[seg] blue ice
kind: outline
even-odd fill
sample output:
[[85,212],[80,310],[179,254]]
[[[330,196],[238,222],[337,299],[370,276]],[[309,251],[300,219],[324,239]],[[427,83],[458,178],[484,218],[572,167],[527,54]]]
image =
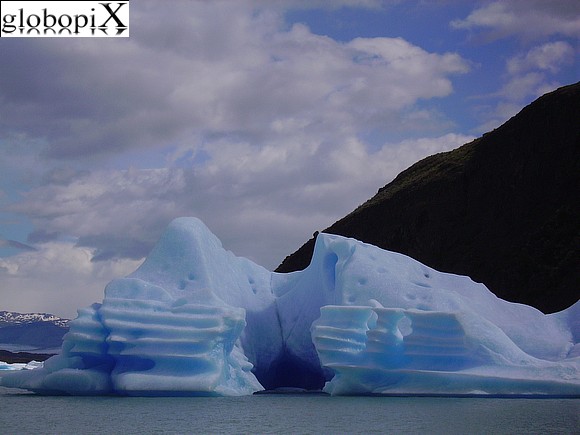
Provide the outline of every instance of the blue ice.
[[382,394],[580,395],[580,302],[559,313],[545,315],[532,307],[500,300],[484,286],[466,277],[438,272],[410,258],[351,239],[327,234],[318,235],[311,265],[303,271],[280,275],[225,250],[219,241],[199,219],[181,217],[172,222],[144,263],[132,275],[109,282],[102,302],[80,310],[64,340],[60,354],[48,359],[42,368],[3,374],[0,382],[3,386],[27,389],[41,394],[170,396],[189,395],[247,395],[261,390],[287,386],[323,390],[333,395]]

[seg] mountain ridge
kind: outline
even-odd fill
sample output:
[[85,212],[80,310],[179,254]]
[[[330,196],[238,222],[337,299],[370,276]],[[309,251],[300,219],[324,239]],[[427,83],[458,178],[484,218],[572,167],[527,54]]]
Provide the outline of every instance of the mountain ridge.
[[69,330],[69,319],[61,318],[52,314],[44,313],[22,313],[7,311],[0,311],[0,349],[7,351],[32,351],[40,353],[52,352],[61,346],[63,337]]
[[[350,237],[410,256],[438,270],[469,276],[476,281],[482,282],[498,296],[509,301],[528,304],[546,312],[560,311],[578,301],[580,231],[578,225],[580,214],[577,198],[580,187],[580,82],[557,89],[539,98],[498,128],[454,150],[429,156],[401,172],[395,179],[378,190],[377,194],[329,227],[324,232]],[[284,259],[276,272],[290,272],[308,266],[315,241],[313,237],[295,252]]]
[[37,322],[47,322],[52,323],[56,326],[64,327],[68,327],[69,319],[62,318],[52,314],[46,313],[23,313],[7,311],[0,311],[0,327],[11,326],[26,324]]

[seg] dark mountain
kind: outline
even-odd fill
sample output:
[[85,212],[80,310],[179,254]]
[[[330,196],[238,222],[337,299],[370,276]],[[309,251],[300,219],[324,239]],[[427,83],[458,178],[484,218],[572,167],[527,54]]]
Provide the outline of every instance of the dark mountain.
[[[561,310],[576,302],[580,296],[580,82],[542,96],[500,127],[457,149],[425,158],[401,173],[369,200],[324,231],[353,238],[410,256],[438,270],[469,276],[475,281],[483,283],[498,296],[507,300],[531,305],[547,313]],[[276,271],[287,272],[305,268],[310,263],[314,242],[312,238],[296,252],[286,258]]]
[[55,354],[38,353],[20,352],[15,353],[8,351],[0,349],[0,361],[5,362],[9,364],[20,363],[27,363],[31,361],[44,361]]
[[26,314],[4,311],[0,311],[0,349],[4,348],[8,350],[20,349],[33,350],[43,350],[59,348],[61,346],[63,337],[69,329],[68,324],[70,320],[44,313],[26,313]]

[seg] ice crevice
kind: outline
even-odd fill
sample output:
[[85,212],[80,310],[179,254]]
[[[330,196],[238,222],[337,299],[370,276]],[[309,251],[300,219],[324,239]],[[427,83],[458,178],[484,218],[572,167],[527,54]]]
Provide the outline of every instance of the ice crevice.
[[318,234],[311,264],[302,271],[285,274],[275,273],[229,252],[199,219],[182,217],[172,222],[144,263],[128,277],[116,279],[107,285],[103,301],[79,310],[59,354],[47,360],[41,369],[11,372],[0,376],[2,386],[28,389],[43,394],[167,396],[194,395],[245,395],[276,387],[322,388],[330,394],[476,394],[580,396],[580,302],[559,313],[546,315],[529,306],[502,301],[482,285],[466,277],[438,272],[408,257],[337,235]]

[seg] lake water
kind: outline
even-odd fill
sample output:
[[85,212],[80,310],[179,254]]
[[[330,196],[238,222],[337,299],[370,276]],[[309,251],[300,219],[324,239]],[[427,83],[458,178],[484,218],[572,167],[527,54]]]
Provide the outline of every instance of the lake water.
[[356,433],[421,434],[580,434],[580,399],[515,399],[424,397],[334,397],[319,395],[260,395],[241,397],[189,398],[53,397],[39,396],[0,387],[0,434],[194,434],[352,434]]

